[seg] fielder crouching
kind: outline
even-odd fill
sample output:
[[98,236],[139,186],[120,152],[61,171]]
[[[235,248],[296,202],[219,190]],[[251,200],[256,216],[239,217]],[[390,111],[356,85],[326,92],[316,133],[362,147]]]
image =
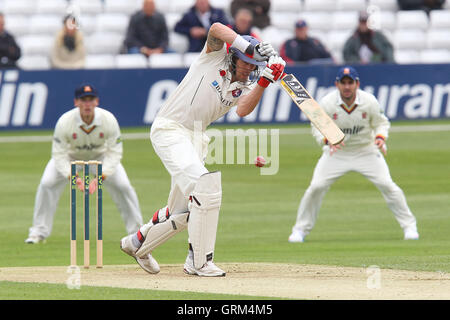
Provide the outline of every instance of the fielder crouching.
[[143,269],[150,273],[158,273],[160,269],[156,261],[151,254],[154,249],[182,230],[188,229],[189,250],[184,266],[184,272],[191,275],[206,276],[224,276],[225,272],[213,263],[213,259],[222,193],[220,172],[209,172],[204,165],[209,139],[205,133],[209,124],[223,116],[235,105],[238,116],[243,117],[251,113],[259,102],[266,87],[280,78],[284,70],[285,63],[269,43],[260,41],[250,36],[240,36],[223,24],[215,23],[210,28],[205,46],[197,59],[191,66],[183,80],[163,105],[152,125],[150,136],[153,147],[171,176],[171,187],[167,206],[156,211],[151,220],[136,233],[125,237],[121,241],[121,249],[134,258]]

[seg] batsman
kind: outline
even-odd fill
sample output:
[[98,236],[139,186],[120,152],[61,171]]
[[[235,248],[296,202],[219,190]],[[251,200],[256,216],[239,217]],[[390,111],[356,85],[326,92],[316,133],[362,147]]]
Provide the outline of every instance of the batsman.
[[223,116],[235,105],[238,116],[244,117],[254,110],[268,85],[280,79],[286,64],[269,43],[260,41],[250,36],[241,36],[225,25],[215,22],[209,30],[206,43],[197,60],[193,63],[182,81],[162,106],[152,125],[150,136],[154,149],[171,176],[171,189],[166,206],[156,211],[150,221],[141,227],[137,233],[121,238],[121,249],[134,258],[143,269],[150,273],[158,273],[160,269],[151,252],[181,230],[188,229],[188,254],[183,267],[186,274],[210,277],[225,276],[225,272],[213,263],[217,228],[222,198],[221,172],[209,172],[204,165],[209,139],[205,132],[209,124]]

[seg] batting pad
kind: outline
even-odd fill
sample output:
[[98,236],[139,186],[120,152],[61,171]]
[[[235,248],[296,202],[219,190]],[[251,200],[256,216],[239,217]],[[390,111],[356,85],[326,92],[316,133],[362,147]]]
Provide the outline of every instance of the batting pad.
[[141,246],[135,254],[140,258],[145,258],[147,254],[151,253],[154,249],[166,241],[173,236],[186,228],[188,224],[187,220],[189,216],[189,212],[185,212],[180,214],[172,215],[165,221],[151,226],[148,230],[147,234],[144,235],[145,239]]
[[207,262],[207,256],[209,256],[208,260],[212,259],[215,245],[218,222],[222,196],[221,181],[221,175],[220,171],[203,174],[199,179],[190,198],[189,206],[190,212],[188,231],[190,241],[194,255],[194,267],[200,269]]

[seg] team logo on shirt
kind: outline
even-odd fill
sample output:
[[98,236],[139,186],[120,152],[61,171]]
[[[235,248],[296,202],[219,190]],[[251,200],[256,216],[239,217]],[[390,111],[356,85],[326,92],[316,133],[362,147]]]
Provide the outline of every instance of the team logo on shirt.
[[212,87],[216,90],[216,94],[217,93],[221,103],[224,107],[231,107],[233,103],[234,102],[225,99],[222,95],[222,89],[219,84],[215,79],[213,82],[211,82]]
[[365,112],[362,113],[362,118],[365,119],[367,118],[367,113]]
[[239,97],[241,95],[242,91],[241,89],[236,89],[232,91],[232,96],[235,98]]
[[342,132],[347,135],[357,134],[361,132],[365,127],[363,126],[355,126],[352,128],[341,128]]
[[77,139],[77,135],[78,134],[74,133],[73,132],[72,137],[74,140]]
[[333,120],[337,120],[338,116],[337,118],[337,113],[334,113],[333,116]]
[[102,132],[100,132],[99,136],[100,138],[104,138],[104,133]]

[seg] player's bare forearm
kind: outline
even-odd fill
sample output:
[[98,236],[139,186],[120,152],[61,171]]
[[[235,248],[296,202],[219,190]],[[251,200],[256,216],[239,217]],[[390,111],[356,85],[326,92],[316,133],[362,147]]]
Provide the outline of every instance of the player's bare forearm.
[[264,90],[264,88],[258,85],[248,94],[243,96],[243,97],[239,99],[237,107],[236,112],[240,117],[244,117],[251,113],[255,108],[260,100],[263,94]]
[[207,38],[207,52],[217,51],[222,49],[225,42],[231,44],[236,39],[237,35],[232,29],[220,23],[215,22],[209,30]]

